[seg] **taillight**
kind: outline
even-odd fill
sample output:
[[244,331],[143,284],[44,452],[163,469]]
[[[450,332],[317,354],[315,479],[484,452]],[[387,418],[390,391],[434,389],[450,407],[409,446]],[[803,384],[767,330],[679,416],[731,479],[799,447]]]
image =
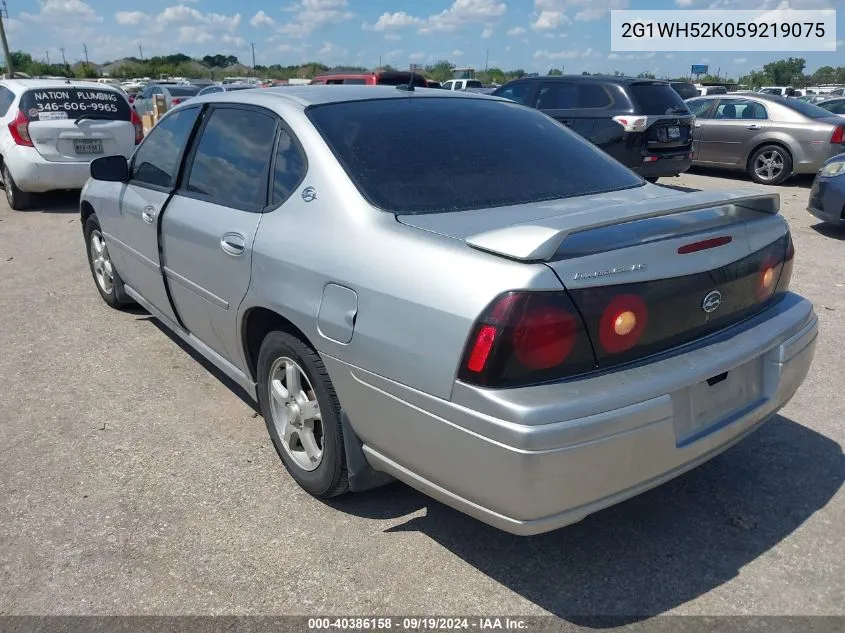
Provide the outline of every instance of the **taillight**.
[[459,374],[460,380],[481,386],[512,387],[553,380],[591,370],[596,367],[595,357],[581,318],[566,292],[524,292],[507,292],[492,302],[477,321],[473,329],[464,353]]
[[647,321],[648,312],[645,304],[641,298],[631,294],[623,294],[615,297],[604,309],[599,326],[599,341],[603,349],[609,353],[618,353],[631,349],[639,340],[645,328]]
[[23,111],[19,111],[15,118],[8,126],[12,137],[15,143],[20,146],[25,146],[34,147],[33,143],[30,136],[28,127],[30,122]]
[[139,144],[143,141],[144,137],[144,133],[143,126],[142,122],[139,116],[135,110],[131,110],[131,121],[134,127],[135,131],[135,145]]
[[177,97],[173,97],[171,101],[171,105],[174,106],[179,104],[182,102],[182,98]]
[[794,243],[790,232],[787,236],[787,243],[784,258],[777,285],[776,292],[781,293],[788,291],[790,285],[795,253]]
[[830,141],[831,144],[845,144],[845,126],[838,126],[832,134]]
[[621,125],[626,132],[640,132],[646,130],[648,121],[647,117],[641,116],[619,115],[611,117],[614,121]]

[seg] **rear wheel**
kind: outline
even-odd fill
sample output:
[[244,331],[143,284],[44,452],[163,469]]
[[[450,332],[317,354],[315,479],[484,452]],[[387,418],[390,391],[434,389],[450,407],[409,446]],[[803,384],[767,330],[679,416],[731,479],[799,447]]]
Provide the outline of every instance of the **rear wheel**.
[[260,349],[258,361],[258,378],[259,402],[271,440],[285,467],[296,482],[308,493],[319,498],[330,498],[348,491],[348,477],[340,418],[340,404],[324,364],[315,350],[299,339],[285,332],[273,331],[266,336]]
[[6,197],[8,203],[11,208],[15,210],[25,210],[31,205],[31,194],[23,191],[18,187],[11,175],[7,165],[3,164],[3,178]]
[[786,180],[792,174],[792,158],[789,152],[782,147],[775,145],[768,145],[760,148],[752,155],[749,161],[749,174],[754,181],[761,184],[776,185]]

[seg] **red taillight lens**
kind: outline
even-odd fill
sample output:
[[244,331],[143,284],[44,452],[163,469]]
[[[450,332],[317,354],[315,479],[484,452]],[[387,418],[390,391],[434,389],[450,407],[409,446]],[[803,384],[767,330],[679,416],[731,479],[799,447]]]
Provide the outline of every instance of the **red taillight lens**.
[[134,127],[135,131],[135,145],[139,144],[143,141],[144,137],[144,133],[142,121],[136,111],[132,109],[131,114],[131,121]]
[[835,144],[845,144],[845,126],[838,126],[834,131],[830,139],[830,143]]
[[28,127],[30,122],[23,111],[19,111],[15,118],[8,126],[12,137],[15,143],[20,146],[25,146],[34,147],[33,143],[30,136]]
[[173,97],[171,101],[171,105],[174,106],[179,104],[182,102],[182,98],[177,97]]
[[559,292],[507,292],[492,302],[477,321],[465,350],[459,376],[462,381],[482,386],[513,387],[556,379],[595,369],[595,357],[580,316],[565,291]]
[[617,353],[631,349],[637,343],[645,328],[648,314],[646,306],[642,299],[631,293],[615,296],[603,311],[599,327],[599,337],[601,345],[607,353]]

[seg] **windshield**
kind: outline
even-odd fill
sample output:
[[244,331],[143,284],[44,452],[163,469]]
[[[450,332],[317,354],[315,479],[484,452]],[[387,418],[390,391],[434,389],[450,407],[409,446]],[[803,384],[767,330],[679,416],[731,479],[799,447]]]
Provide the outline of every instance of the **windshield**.
[[88,88],[53,87],[49,88],[29,90],[22,95],[20,107],[30,121],[58,119],[77,119],[83,115],[95,115],[99,118],[127,121],[131,119],[130,107],[125,96],[113,90],[100,87]]
[[671,85],[673,89],[677,92],[682,99],[687,99],[695,97],[699,95],[698,91],[693,84],[687,83],[677,82],[679,83],[672,83]]
[[814,119],[827,118],[833,114],[829,111],[816,105],[795,99],[784,99],[779,101],[783,105],[808,117]]
[[[411,78],[411,74],[407,72],[397,72],[395,73],[388,72],[379,74],[377,81],[377,85],[386,85],[390,86],[401,85],[407,85]],[[419,87],[426,87],[427,85],[425,78],[421,75],[415,73],[414,78],[413,85]]]
[[481,81],[477,80],[470,80],[466,81],[466,87],[469,88],[483,88],[483,85]]
[[629,89],[635,101],[639,106],[640,113],[648,115],[681,114],[688,114],[688,110],[682,98],[670,85],[663,83],[636,83],[630,85]]
[[[363,196],[376,207],[399,214],[421,214],[515,205],[623,189],[641,185],[643,181],[634,173],[582,138],[540,112],[502,101],[462,98],[416,98],[368,100],[312,106],[307,109],[308,115]],[[454,136],[455,130],[460,130],[460,141],[445,150],[441,139]]]
[[778,88],[764,88],[759,91],[760,93],[767,94],[778,95],[782,95],[783,91],[782,89]]

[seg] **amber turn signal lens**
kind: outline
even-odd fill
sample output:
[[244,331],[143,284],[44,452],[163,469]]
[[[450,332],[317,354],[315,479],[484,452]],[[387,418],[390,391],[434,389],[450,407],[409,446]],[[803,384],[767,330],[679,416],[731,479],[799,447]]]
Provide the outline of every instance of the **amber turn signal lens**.
[[624,311],[618,315],[614,321],[613,328],[615,333],[620,336],[625,336],[631,333],[636,326],[637,320],[635,313],[631,311]]
[[771,266],[763,272],[762,280],[763,288],[767,290],[771,288],[774,280],[774,270]]

